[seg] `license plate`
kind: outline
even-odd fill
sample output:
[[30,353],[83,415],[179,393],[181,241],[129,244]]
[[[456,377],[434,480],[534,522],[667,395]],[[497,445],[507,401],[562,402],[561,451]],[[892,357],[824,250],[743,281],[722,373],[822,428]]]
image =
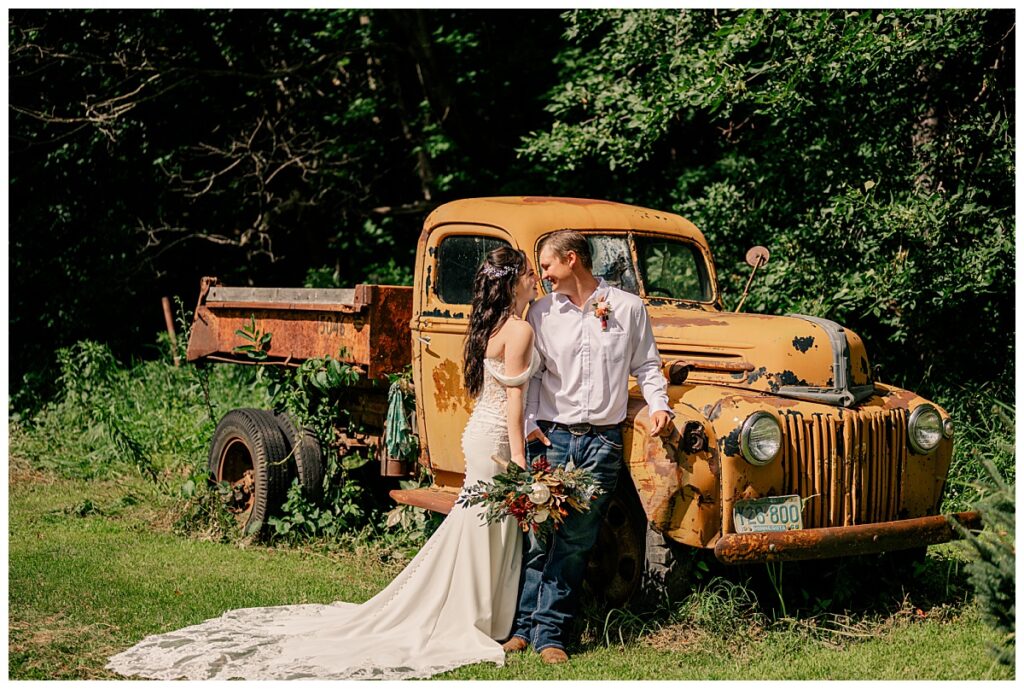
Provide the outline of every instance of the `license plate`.
[[735,532],[740,533],[781,531],[802,529],[802,501],[799,495],[788,495],[739,501],[734,504],[734,516]]

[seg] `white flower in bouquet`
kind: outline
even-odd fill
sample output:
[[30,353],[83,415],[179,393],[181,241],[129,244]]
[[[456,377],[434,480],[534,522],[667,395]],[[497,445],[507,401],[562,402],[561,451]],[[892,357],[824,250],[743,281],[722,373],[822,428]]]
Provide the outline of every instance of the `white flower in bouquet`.
[[540,505],[545,503],[550,499],[551,495],[550,490],[547,485],[538,482],[532,484],[529,496],[530,501],[535,504]]
[[536,523],[542,523],[547,520],[549,516],[549,512],[546,508],[542,508],[537,511],[532,520]]

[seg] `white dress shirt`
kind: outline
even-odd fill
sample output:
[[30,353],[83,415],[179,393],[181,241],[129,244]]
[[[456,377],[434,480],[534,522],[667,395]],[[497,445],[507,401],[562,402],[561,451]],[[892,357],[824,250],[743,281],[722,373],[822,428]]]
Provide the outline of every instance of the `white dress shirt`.
[[[527,320],[535,331],[535,346],[544,361],[528,388],[525,414],[526,434],[536,430],[538,419],[568,424],[614,425],[624,421],[627,411],[629,375],[635,376],[651,412],[662,410],[672,413],[668,403],[667,382],[661,370],[661,362],[645,305],[638,296],[609,286],[601,277],[595,292],[587,298],[581,310],[565,295],[551,292],[535,302],[528,311]],[[594,302],[603,296],[610,309],[606,330],[602,329],[601,319],[595,315]]]

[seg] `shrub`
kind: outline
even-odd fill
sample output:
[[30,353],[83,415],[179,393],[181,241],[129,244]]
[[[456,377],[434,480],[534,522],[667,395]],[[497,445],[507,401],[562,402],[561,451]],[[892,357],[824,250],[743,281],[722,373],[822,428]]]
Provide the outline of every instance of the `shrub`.
[[970,582],[974,588],[984,621],[999,633],[999,641],[991,650],[1002,665],[1014,663],[1015,638],[1015,501],[1013,485],[1006,482],[992,462],[983,459],[983,464],[989,480],[978,487],[983,496],[976,506],[983,516],[984,528],[980,533],[973,533],[956,524],[974,554],[974,558],[967,566]]

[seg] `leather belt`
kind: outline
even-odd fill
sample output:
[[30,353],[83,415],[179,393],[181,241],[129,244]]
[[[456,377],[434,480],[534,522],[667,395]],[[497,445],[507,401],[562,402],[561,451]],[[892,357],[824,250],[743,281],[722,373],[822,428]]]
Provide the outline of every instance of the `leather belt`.
[[600,425],[593,425],[588,423],[570,424],[564,424],[556,422],[538,422],[538,425],[544,424],[548,426],[548,430],[552,429],[559,430],[565,430],[576,436],[583,436],[592,433],[597,433],[620,428],[622,424]]

